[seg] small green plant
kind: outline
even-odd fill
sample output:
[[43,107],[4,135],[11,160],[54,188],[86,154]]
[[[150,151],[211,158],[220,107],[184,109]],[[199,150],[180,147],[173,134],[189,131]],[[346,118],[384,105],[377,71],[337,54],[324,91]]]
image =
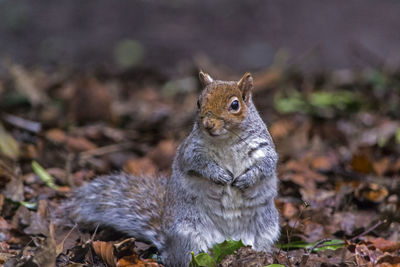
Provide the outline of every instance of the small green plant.
[[192,251],[192,260],[189,266],[192,267],[214,267],[222,261],[226,256],[231,254],[240,248],[245,246],[241,240],[237,241],[231,240],[225,240],[224,242],[214,245],[212,249],[210,249],[210,253],[200,253],[196,255]]
[[54,183],[54,179],[39,163],[35,161],[33,161],[31,165],[32,165],[32,168],[36,175],[49,187],[55,190],[57,190],[58,186]]
[[311,115],[330,116],[336,112],[341,111],[350,111],[358,108],[359,105],[359,101],[353,92],[341,90],[343,91],[328,92],[320,91],[313,92],[306,97],[306,96],[297,91],[294,91],[289,94],[284,94],[280,93],[275,96],[275,107],[277,111],[284,114],[287,113],[297,112]]
[[[301,248],[308,249],[313,249],[314,252],[318,251],[329,250],[336,250],[336,249],[344,247],[344,240],[334,239],[333,240],[329,240],[318,244],[319,242],[320,241],[309,243],[308,243],[301,241],[297,241],[291,242],[287,244],[276,244],[277,247],[281,249],[297,249]],[[315,247],[316,243],[319,245]]]

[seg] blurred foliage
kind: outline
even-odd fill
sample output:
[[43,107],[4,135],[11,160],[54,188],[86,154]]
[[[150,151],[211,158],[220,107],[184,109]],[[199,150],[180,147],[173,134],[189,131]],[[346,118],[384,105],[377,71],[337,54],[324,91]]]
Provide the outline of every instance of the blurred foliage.
[[282,245],[280,244],[276,244],[277,247],[281,249],[296,249],[300,248],[307,249],[312,249],[315,253],[316,251],[331,250],[335,250],[344,247],[344,240],[334,239],[332,240],[328,240],[322,243],[316,242],[309,243],[301,241],[296,241],[286,244]]
[[144,56],[144,52],[145,52],[143,45],[139,42],[135,40],[129,39],[125,40],[122,40],[117,43],[115,47],[114,54],[115,60],[119,66],[123,67],[124,68],[132,67],[140,63]]
[[338,111],[354,111],[358,110],[360,103],[354,92],[346,91],[325,92],[321,91],[313,92],[308,96],[295,91],[292,92],[287,94],[279,93],[275,96],[275,107],[278,112],[285,113],[298,112],[316,116],[320,115],[323,116],[330,116],[334,114]]

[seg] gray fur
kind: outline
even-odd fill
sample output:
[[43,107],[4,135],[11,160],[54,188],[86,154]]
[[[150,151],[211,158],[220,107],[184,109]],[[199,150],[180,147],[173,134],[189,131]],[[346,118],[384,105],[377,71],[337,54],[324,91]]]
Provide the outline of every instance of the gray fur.
[[197,253],[201,251],[206,251],[215,244],[228,239],[241,240],[247,245],[252,245],[255,250],[268,251],[273,243],[279,237],[279,217],[274,204],[274,198],[277,193],[276,165],[278,158],[271,138],[265,126],[251,101],[249,105],[249,114],[242,124],[241,131],[231,135],[230,138],[219,140],[208,136],[200,130],[196,123],[191,133],[179,147],[173,166],[173,173],[167,185],[166,203],[173,203],[166,206],[165,216],[169,218],[163,225],[166,243],[163,253],[163,257],[168,266],[186,266],[190,260],[190,251]]
[[[129,235],[153,243],[161,252],[166,266],[187,266],[190,261],[190,252],[206,251],[214,245],[227,239],[239,240],[259,251],[268,251],[279,235],[279,216],[274,204],[274,199],[277,193],[276,165],[278,158],[273,142],[266,127],[255,108],[250,97],[248,104],[248,113],[238,129],[228,132],[228,136],[222,139],[210,137],[200,129],[197,120],[192,131],[179,147],[172,168],[172,176],[168,179],[148,179],[120,174],[122,175],[102,176],[76,192],[70,207],[72,217],[80,223],[110,226]],[[162,225],[148,223],[157,216]]]

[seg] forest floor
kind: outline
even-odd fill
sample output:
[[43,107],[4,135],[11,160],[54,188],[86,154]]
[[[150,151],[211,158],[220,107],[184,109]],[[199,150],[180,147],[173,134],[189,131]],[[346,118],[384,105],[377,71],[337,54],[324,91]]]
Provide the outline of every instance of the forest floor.
[[[61,70],[45,73],[39,69],[26,69],[9,61],[6,74],[0,78],[0,263],[4,266],[55,266],[95,266],[134,266],[159,266],[155,260],[145,258],[155,254],[154,250],[145,244],[120,236],[112,242],[106,230],[100,230],[89,234],[52,219],[56,210],[70,195],[72,190],[99,175],[121,170],[135,174],[143,173],[152,176],[162,173],[168,174],[177,146],[190,131],[196,111],[196,103],[200,88],[196,70],[186,77],[172,80],[156,71],[139,69],[118,73],[96,72],[77,74]],[[273,68],[254,74],[256,89],[254,93],[255,102],[275,141],[280,158],[279,167],[279,196],[275,201],[281,215],[281,237],[275,249],[269,254],[255,252],[248,247],[243,247],[219,263],[223,266],[266,266],[270,264],[280,264],[284,266],[400,266],[400,73],[374,69],[352,70],[306,75],[291,69]],[[221,79],[235,79],[224,69],[213,69],[211,74]]]

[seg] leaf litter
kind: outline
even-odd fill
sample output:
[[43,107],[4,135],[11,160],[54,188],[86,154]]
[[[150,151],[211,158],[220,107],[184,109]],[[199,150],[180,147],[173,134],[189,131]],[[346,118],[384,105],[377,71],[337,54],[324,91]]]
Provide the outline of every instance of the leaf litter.
[[[153,178],[159,174],[169,174],[176,147],[190,130],[196,111],[195,104],[199,89],[195,76],[169,77],[159,73],[134,68],[131,72],[118,75],[99,72],[76,74],[61,70],[47,76],[8,62],[8,73],[1,76],[0,107],[2,111],[0,118],[0,263],[4,266],[148,266],[161,266],[157,252],[150,246],[114,233],[107,229],[99,229],[91,236],[65,219],[56,217],[58,210],[73,188],[91,180],[97,175],[123,170],[137,175],[144,174]],[[254,74],[257,84],[255,101],[273,136],[280,158],[279,166],[280,190],[276,203],[281,215],[281,237],[270,253],[257,252],[246,246],[227,246],[228,240],[206,253],[194,256],[196,266],[400,266],[400,123],[400,92],[394,85],[400,82],[398,73],[386,73],[380,70],[359,72],[346,69],[346,82],[341,81],[337,73],[327,73],[316,76],[302,74],[290,69],[276,66]],[[227,68],[213,68],[223,77],[230,77]],[[385,77],[384,82],[377,82],[377,77]]]

